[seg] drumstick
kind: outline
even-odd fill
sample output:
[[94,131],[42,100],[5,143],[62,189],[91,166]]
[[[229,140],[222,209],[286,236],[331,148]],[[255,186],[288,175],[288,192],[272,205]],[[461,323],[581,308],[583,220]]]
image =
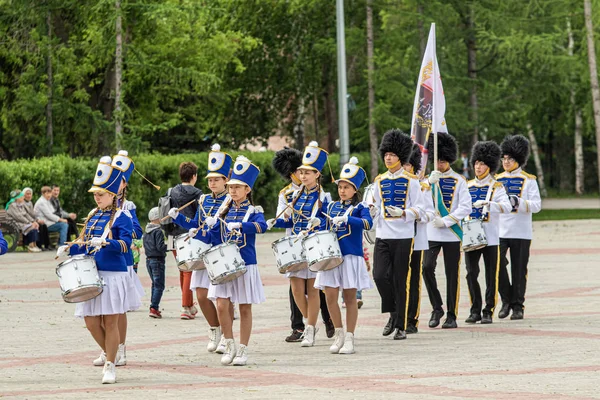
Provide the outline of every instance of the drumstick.
[[[177,209],[178,212],[182,210],[190,205],[196,201],[198,201],[195,199],[182,206]],[[172,217],[168,216],[166,216],[160,219],[161,222],[165,221],[167,219]]]

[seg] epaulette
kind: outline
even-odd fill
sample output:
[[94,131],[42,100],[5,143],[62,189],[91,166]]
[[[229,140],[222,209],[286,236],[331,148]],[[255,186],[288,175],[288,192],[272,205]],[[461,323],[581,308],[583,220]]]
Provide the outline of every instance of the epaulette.
[[258,206],[254,206],[254,213],[264,213],[264,208],[263,210],[262,206],[256,205]]
[[95,208],[93,209],[89,212],[87,217],[91,217],[92,216],[97,212],[98,208]]
[[[468,180],[467,183],[470,184],[473,182],[476,182],[476,179],[470,179],[472,180]],[[464,176],[463,177],[464,179]]]
[[406,171],[403,172],[409,177],[413,179],[417,179],[418,181],[418,176],[414,174],[410,173]]
[[494,179],[498,179],[504,177],[504,175],[507,173],[505,172],[502,173],[494,175]]
[[503,184],[500,182],[496,181],[493,186],[495,188],[503,187]]
[[384,171],[384,173],[377,175],[373,181],[373,183],[374,183],[382,179],[383,175],[387,174]]
[[456,174],[459,176],[466,182],[470,182],[469,181],[465,176],[461,174]]
[[280,195],[282,194],[284,195],[291,189],[292,185],[291,183],[289,184],[282,189],[281,189],[279,193]]
[[526,177],[530,179],[536,180],[538,178],[535,175],[527,173],[528,172],[522,171],[520,172]]
[[431,189],[430,183],[423,181],[421,182],[420,183],[422,192],[423,191],[427,191]]

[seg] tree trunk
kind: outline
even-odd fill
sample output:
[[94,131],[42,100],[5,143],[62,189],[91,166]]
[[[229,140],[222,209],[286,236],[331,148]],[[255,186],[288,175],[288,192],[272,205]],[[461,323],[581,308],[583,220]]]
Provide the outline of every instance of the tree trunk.
[[293,132],[296,142],[297,147],[304,149],[304,143],[305,127],[304,123],[305,115],[305,102],[303,97],[298,98],[298,103],[296,119],[293,130]]
[[52,27],[51,12],[48,10],[47,15],[48,48],[47,61],[47,92],[48,100],[46,108],[46,122],[47,148],[47,154],[51,157],[53,149],[53,79],[52,56]]
[[378,175],[378,139],[374,120],[375,96],[373,79],[374,71],[374,55],[373,32],[372,0],[367,0],[367,58],[368,80],[368,108],[370,148],[371,168],[371,181]]
[[473,124],[472,144],[474,145],[479,139],[478,114],[477,82],[476,55],[477,50],[476,46],[476,42],[474,22],[474,10],[472,6],[470,6],[467,28],[467,39],[466,41],[468,53],[468,77],[471,82],[470,89],[470,119]]
[[114,114],[115,122],[115,141],[116,151],[120,151],[120,144],[122,133],[121,97],[122,66],[122,23],[121,4],[121,0],[116,0],[115,4],[116,10],[116,49],[115,72],[115,110]]
[[[575,115],[574,149],[575,157],[575,190],[577,195],[582,195],[584,191],[584,167],[582,137],[582,114],[581,109],[577,107],[575,90],[573,85],[570,91],[570,99],[572,108]],[[571,26],[570,19],[571,18],[567,17],[568,47],[568,55],[573,58],[573,53],[574,43]]]
[[547,191],[545,187],[544,177],[543,172],[542,166],[539,154],[539,149],[537,143],[531,124],[527,122],[527,131],[528,135],[531,145],[532,152],[534,157],[534,161],[536,166],[538,182],[540,190],[541,197],[547,197]]
[[[593,102],[594,119],[595,125],[597,147],[600,148],[600,92],[598,82],[596,57],[593,33],[592,12],[591,0],[584,0],[584,11],[587,34],[588,56],[588,61],[590,73],[591,87]],[[597,151],[598,169],[598,173],[599,185],[600,183],[600,151]]]
[[417,26],[419,34],[420,56],[421,61],[423,58],[426,47],[426,38],[423,24],[424,14],[422,0],[417,0],[417,13],[419,14],[417,20]]

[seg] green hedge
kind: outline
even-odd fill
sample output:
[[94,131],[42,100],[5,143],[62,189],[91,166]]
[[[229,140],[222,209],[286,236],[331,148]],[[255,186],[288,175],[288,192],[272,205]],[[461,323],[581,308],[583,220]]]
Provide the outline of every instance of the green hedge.
[[[64,209],[82,216],[95,206],[92,195],[87,192],[91,185],[94,173],[99,159],[79,158],[73,159],[64,155],[47,158],[11,161],[0,161],[0,203],[4,204],[9,198],[10,191],[18,188],[31,187],[34,191],[34,200],[40,197],[40,188],[45,185],[58,184],[61,188],[61,201]],[[179,155],[146,154],[133,156],[137,170],[162,189],[159,192],[134,172],[129,185],[128,198],[136,203],[140,220],[145,222],[149,210],[157,205],[159,197],[165,193],[168,188],[179,183],[178,169],[180,162],[191,161],[198,165],[200,177],[197,184],[204,192],[208,191],[203,177],[207,169],[207,153],[188,153]],[[275,215],[278,193],[285,183],[271,166],[274,152],[242,152],[240,153],[231,153],[234,158],[239,154],[245,155],[261,168],[261,172],[254,188],[254,204],[262,205],[268,218]],[[324,181],[327,189],[336,199],[335,185],[331,181],[326,167],[324,173]],[[334,154],[329,157],[334,176],[339,176],[339,154]],[[356,154],[361,165],[368,170],[369,164],[369,153]]]

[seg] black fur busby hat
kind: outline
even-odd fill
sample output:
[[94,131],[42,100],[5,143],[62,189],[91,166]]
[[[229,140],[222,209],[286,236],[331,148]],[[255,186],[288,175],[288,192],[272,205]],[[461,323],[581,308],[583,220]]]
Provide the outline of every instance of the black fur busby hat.
[[302,161],[303,153],[296,149],[284,147],[285,148],[275,153],[272,163],[273,168],[286,180],[290,180],[290,176],[302,165]]
[[398,129],[391,129],[384,134],[380,144],[379,151],[382,159],[384,159],[386,153],[389,152],[396,154],[400,160],[401,165],[402,164],[409,161],[412,150],[412,141],[410,137]]
[[484,162],[490,169],[490,174],[494,174],[498,169],[500,163],[501,151],[500,146],[496,142],[492,141],[480,141],[475,144],[472,149],[470,162],[474,166],[475,162],[478,161]]
[[505,138],[501,144],[501,154],[502,156],[506,155],[513,158],[519,165],[521,167],[525,166],[528,160],[530,153],[530,145],[529,140],[522,135],[510,135]]
[[421,161],[422,155],[421,150],[419,145],[415,143],[413,143],[412,152],[409,162],[413,167],[413,170],[415,174],[421,169]]
[[[451,164],[455,162],[458,156],[458,146],[455,139],[449,134],[441,132],[437,134],[438,140],[438,159],[441,161],[445,161]],[[428,157],[430,161],[434,162],[434,135],[432,132],[429,137],[428,146]]]

